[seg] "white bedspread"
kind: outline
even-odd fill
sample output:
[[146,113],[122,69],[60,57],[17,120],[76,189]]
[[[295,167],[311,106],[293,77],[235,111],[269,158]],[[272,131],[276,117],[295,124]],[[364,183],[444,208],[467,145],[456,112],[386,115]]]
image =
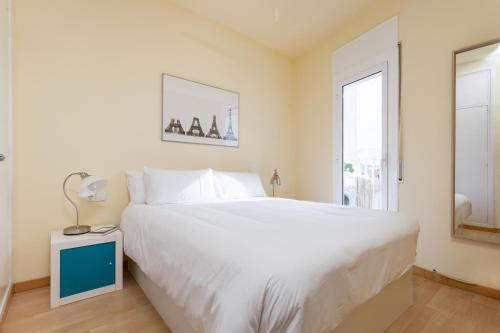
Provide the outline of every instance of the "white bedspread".
[[327,332],[337,326],[353,308],[374,296],[385,286],[406,272],[414,263],[419,226],[416,221],[395,213],[344,208],[327,204],[281,199],[267,199],[198,204],[174,204],[162,206],[131,205],[123,212],[121,228],[124,232],[124,250],[156,284],[163,288],[172,300],[183,309],[194,329],[200,332],[235,333],[256,332]]
[[472,214],[472,204],[469,198],[463,194],[455,193],[455,228],[457,228],[466,221],[468,217]]

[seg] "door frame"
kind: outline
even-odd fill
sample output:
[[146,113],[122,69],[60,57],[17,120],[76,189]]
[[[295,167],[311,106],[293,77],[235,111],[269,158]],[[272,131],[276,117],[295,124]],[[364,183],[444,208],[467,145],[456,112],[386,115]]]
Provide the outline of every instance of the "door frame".
[[0,71],[6,71],[0,76],[0,80],[6,80],[2,83],[0,83],[2,91],[0,93],[6,99],[5,110],[0,110],[0,112],[6,112],[7,124],[6,123],[7,139],[6,150],[1,152],[6,155],[6,159],[1,166],[7,168],[7,224],[8,242],[7,246],[8,250],[8,279],[7,288],[4,295],[0,295],[0,323],[6,312],[7,302],[11,294],[12,288],[12,217],[13,159],[13,147],[12,143],[13,141],[12,92],[12,0],[1,0],[2,11],[6,10],[5,15],[6,19],[0,29],[0,34],[6,49],[2,51],[2,56],[6,57],[6,60]]
[[388,88],[388,82],[387,78],[388,68],[388,63],[385,61],[378,64],[357,72],[350,72],[351,76],[347,77],[347,72],[342,80],[339,80],[336,89],[335,96],[337,115],[334,125],[334,175],[340,175],[340,181],[334,182],[334,202],[343,205],[344,182],[343,175],[344,164],[343,157],[344,138],[343,135],[344,124],[343,119],[344,112],[343,93],[343,88],[348,85],[357,82],[381,72],[382,76],[382,166],[383,170],[381,179],[383,196],[382,199],[382,209],[388,209],[388,135],[388,96],[387,92]]
[[[332,54],[332,76],[333,80],[332,93],[332,106],[333,120],[332,129],[336,129],[336,124],[343,123],[338,119],[341,115],[336,96],[339,84],[360,72],[385,62],[387,63],[387,78],[388,82],[387,89],[388,123],[387,139],[388,145],[388,168],[387,172],[388,178],[388,210],[398,211],[398,185],[404,182],[403,175],[404,164],[399,158],[403,156],[403,146],[402,141],[403,137],[400,113],[400,55],[401,49],[398,40],[398,20],[397,15],[380,24],[336,50]],[[334,203],[342,204],[342,196],[337,189],[339,163],[335,161],[335,155],[342,147],[342,142],[338,142],[338,137],[335,130],[331,138],[333,150],[332,188]]]
[[400,126],[399,103],[399,49],[397,43],[395,45],[387,48],[382,52],[371,55],[368,61],[360,62],[346,68],[333,68],[333,135],[332,139],[333,143],[333,203],[342,205],[342,196],[343,179],[339,177],[343,169],[342,164],[343,135],[342,134],[343,121],[342,112],[342,102],[340,98],[339,89],[352,78],[367,72],[371,69],[385,65],[387,69],[386,73],[387,85],[386,95],[387,109],[387,209],[391,211],[398,211],[398,191],[400,162],[399,159],[399,151],[400,145],[399,138]]

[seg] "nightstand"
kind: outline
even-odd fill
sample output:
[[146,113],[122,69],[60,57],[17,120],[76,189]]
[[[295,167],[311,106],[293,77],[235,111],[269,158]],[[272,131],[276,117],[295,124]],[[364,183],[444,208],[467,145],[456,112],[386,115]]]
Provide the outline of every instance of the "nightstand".
[[123,235],[119,229],[105,236],[92,234],[86,234],[74,236],[66,236],[60,231],[51,232],[51,309],[66,304],[83,299],[122,289],[123,283],[122,243]]

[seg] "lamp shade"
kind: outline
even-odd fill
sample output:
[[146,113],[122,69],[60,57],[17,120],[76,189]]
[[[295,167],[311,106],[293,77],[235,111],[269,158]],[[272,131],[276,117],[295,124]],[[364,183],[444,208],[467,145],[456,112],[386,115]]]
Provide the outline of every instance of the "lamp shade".
[[102,189],[106,186],[107,182],[107,180],[101,178],[96,176],[95,176],[90,175],[84,178],[83,177],[81,184],[79,194],[80,197],[88,197],[93,195],[98,191]]

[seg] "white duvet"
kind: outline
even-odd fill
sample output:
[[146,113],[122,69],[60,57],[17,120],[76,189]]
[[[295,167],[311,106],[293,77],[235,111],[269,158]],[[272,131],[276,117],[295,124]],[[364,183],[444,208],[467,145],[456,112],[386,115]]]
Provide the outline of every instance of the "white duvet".
[[469,198],[463,194],[455,193],[455,228],[457,228],[466,221],[468,217],[472,214],[472,204]]
[[201,332],[234,333],[257,332],[328,332],[337,326],[353,308],[374,296],[385,286],[408,270],[414,263],[419,223],[396,213],[344,208],[328,204],[280,199],[266,199],[199,204],[174,204],[162,206],[130,205],[123,213],[121,227],[124,233],[125,252],[182,309],[195,330]]

